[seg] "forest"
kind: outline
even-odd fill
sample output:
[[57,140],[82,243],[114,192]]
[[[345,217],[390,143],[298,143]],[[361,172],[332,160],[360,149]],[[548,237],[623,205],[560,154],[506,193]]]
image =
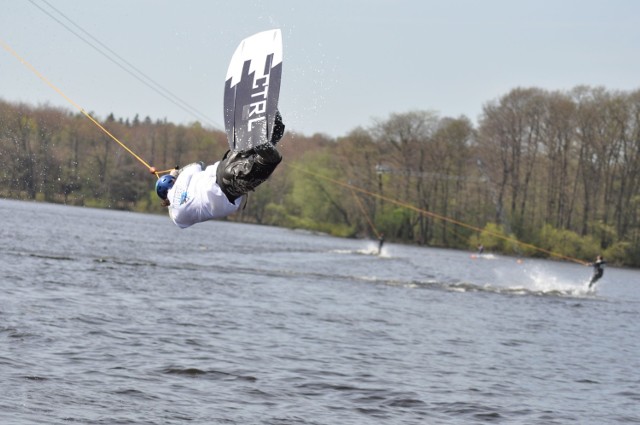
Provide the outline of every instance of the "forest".
[[[567,91],[550,91],[538,88],[517,88],[485,104],[475,126],[468,117],[441,117],[437,112],[418,110],[395,113],[366,127],[356,127],[343,137],[333,138],[320,133],[309,136],[287,131],[279,146],[285,159],[270,180],[249,196],[245,208],[228,220],[311,230],[344,237],[384,239],[392,242],[474,250],[479,243],[488,251],[512,255],[590,261],[600,253],[612,264],[640,267],[640,92],[611,91],[601,87],[579,86]],[[82,114],[46,105],[34,106],[0,101],[0,197],[165,214],[153,190],[156,177]],[[153,166],[163,170],[197,161],[213,164],[228,150],[224,130],[207,128],[198,122],[186,125],[137,117],[123,119],[113,115],[95,120]]]

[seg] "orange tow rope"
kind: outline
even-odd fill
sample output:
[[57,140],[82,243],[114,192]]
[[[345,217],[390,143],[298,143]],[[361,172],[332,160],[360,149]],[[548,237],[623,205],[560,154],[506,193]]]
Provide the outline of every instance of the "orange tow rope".
[[151,166],[143,159],[129,148],[111,133],[95,119],[83,108],[66,95],[65,93],[52,83],[8,45],[4,41],[0,40],[0,43],[5,50],[11,54],[31,71],[40,79],[60,95],[93,123],[101,130],[113,140],[118,143],[121,147],[147,168],[151,174],[155,174],[159,178],[160,174],[168,172],[169,170],[161,172],[156,171],[155,167]]
[[514,238],[497,233],[488,231],[472,225],[467,224],[451,218],[419,208],[413,205],[390,198],[352,185],[347,183],[314,173],[299,167],[288,164],[292,168],[315,177],[327,180],[337,185],[351,189],[385,201],[417,212],[429,216],[480,232],[485,233],[494,237],[518,244],[548,255],[578,263],[584,265],[590,264],[579,259],[550,251],[525,242],[520,241]]

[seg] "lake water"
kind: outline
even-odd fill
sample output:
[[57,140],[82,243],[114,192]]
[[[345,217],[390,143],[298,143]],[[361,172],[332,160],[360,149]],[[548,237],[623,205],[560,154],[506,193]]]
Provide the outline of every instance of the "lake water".
[[640,271],[608,268],[593,294],[585,291],[591,268],[569,263],[515,259],[490,254],[478,259],[466,252],[386,244],[380,257],[373,241],[349,240],[284,229],[223,222],[204,223],[185,230],[176,229],[168,217],[56,205],[0,200],[0,235],[0,424],[450,424],[475,423],[542,424],[619,424],[640,423]]

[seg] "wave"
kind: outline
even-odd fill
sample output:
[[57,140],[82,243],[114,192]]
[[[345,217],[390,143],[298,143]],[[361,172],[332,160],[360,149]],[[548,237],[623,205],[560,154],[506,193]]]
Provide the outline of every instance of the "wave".
[[464,293],[490,293],[508,295],[518,295],[541,296],[585,298],[595,298],[596,292],[587,290],[587,283],[577,285],[569,282],[563,282],[543,276],[536,277],[532,281],[525,283],[502,284],[479,283],[460,281],[447,281],[434,277],[430,277],[426,280],[383,278],[370,275],[361,275],[339,274],[334,272],[306,271],[287,269],[264,269],[260,268],[214,265],[204,266],[190,265],[197,270],[203,268],[214,270],[218,273],[241,273],[272,277],[299,278],[333,282],[338,281],[353,282],[400,287],[411,289],[420,289],[441,290]]
[[165,374],[182,376],[192,378],[202,378],[218,380],[237,380],[254,382],[258,380],[256,377],[248,375],[239,375],[231,373],[214,370],[207,370],[191,367],[185,367],[171,366],[161,370],[161,373]]
[[48,260],[65,261],[74,261],[78,259],[66,255],[51,254],[49,253],[35,252],[17,251],[7,250],[9,251],[4,251],[4,254],[20,257],[28,257]]
[[156,267],[159,265],[153,261],[130,259],[123,259],[115,257],[101,257],[93,259],[93,262],[98,263],[108,263],[118,265],[137,267]]
[[509,286],[499,286],[487,284],[482,285],[461,282],[463,283],[454,283],[439,285],[444,289],[457,292],[480,292],[501,294],[510,295],[526,295],[541,296],[564,297],[586,297],[594,294],[585,288],[574,287],[570,288],[549,287],[545,289],[537,289],[519,285]]
[[359,249],[336,249],[329,252],[338,254],[361,255],[367,255],[383,257],[390,257],[390,254],[387,248],[383,246],[380,250],[379,247],[378,242],[369,241],[366,245],[366,247]]

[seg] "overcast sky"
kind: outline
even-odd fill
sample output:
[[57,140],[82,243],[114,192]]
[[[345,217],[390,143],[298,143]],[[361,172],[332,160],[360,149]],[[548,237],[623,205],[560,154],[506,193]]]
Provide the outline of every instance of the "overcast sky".
[[[640,0],[439,0],[270,0],[88,0],[0,0],[0,41],[7,44],[75,102],[102,119],[110,113],[122,118],[147,117],[185,124],[198,120],[221,129],[224,79],[232,53],[242,39],[256,32],[280,27],[283,33],[284,57],[280,107],[289,130],[309,135],[320,132],[338,138],[359,126],[367,127],[390,114],[429,109],[450,117],[465,115],[476,123],[483,105],[518,87],[537,87],[549,90],[569,90],[578,85],[603,86],[610,90],[635,90],[640,88]],[[73,110],[66,100],[38,78],[5,49],[0,49],[0,97],[6,101],[59,106]]]

